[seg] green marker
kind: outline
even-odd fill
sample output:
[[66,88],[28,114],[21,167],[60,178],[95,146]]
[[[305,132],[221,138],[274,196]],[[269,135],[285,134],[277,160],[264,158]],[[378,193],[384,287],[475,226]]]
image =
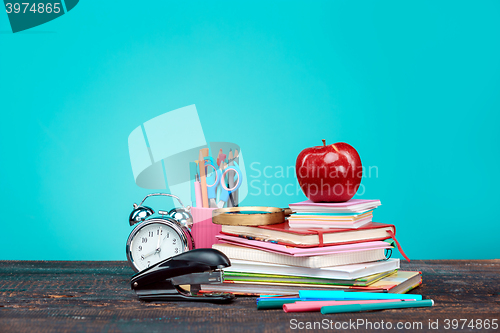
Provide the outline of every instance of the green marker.
[[286,299],[264,300],[260,300],[257,304],[257,310],[279,309],[283,309],[282,308],[284,304],[294,303],[298,300],[300,300],[301,299],[294,298],[292,299]]
[[353,304],[347,305],[329,306],[325,306],[321,308],[321,313],[324,314],[339,313],[356,312],[377,310],[394,309],[406,308],[423,307],[430,307],[434,305],[434,300],[422,300],[420,301],[405,301],[397,302],[366,304]]

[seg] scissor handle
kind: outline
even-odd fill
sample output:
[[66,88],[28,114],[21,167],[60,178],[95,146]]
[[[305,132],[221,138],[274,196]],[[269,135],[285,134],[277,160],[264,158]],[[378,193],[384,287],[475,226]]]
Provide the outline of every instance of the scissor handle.
[[[220,200],[225,202],[229,199],[229,194],[235,191],[241,186],[242,182],[242,178],[243,176],[241,171],[239,167],[235,162],[233,166],[229,166],[222,172],[221,179],[220,183],[222,188],[221,193]],[[234,171],[236,174],[238,178],[236,183],[232,188],[228,188],[223,180],[226,173],[230,172],[228,171]]]
[[[217,186],[219,185],[221,177],[221,172],[218,167],[215,166],[212,162],[207,160],[206,162],[205,160],[205,166],[206,168],[210,167],[214,169],[215,177],[212,175],[208,176],[208,172],[206,173],[207,175],[206,179],[207,185],[207,195],[208,199],[215,199],[216,197]],[[208,184],[212,181],[213,179],[213,184]]]
[[215,180],[213,184],[209,185],[207,182],[207,187],[217,187],[217,186],[220,181],[220,170],[210,162],[209,162],[205,164],[205,168],[210,167],[214,169],[215,176]]
[[223,172],[221,178],[222,179],[224,179],[225,175],[230,171],[235,171],[236,175],[238,176],[237,179],[237,183],[231,188],[226,187],[225,182],[221,182],[221,186],[226,190],[232,192],[239,188],[241,186],[241,182],[240,180],[241,176],[241,172],[238,167],[234,166],[228,166]]

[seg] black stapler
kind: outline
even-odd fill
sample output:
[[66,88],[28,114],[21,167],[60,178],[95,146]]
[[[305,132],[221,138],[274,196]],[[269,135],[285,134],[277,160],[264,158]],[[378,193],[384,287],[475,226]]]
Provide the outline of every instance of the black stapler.
[[[232,293],[209,293],[197,295],[201,284],[221,283],[224,281],[222,268],[231,266],[230,262],[226,255],[216,249],[195,249],[172,257],[164,260],[132,276],[131,281],[131,287],[142,301],[199,301],[223,303],[232,301],[235,297]],[[191,285],[190,291],[182,289],[179,285]]]

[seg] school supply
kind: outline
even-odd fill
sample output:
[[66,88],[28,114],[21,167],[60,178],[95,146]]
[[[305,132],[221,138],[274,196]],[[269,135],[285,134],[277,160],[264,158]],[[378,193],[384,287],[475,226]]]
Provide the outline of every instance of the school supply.
[[303,290],[299,290],[299,298],[310,299],[330,299],[334,298],[347,300],[348,299],[364,300],[393,299],[408,299],[410,295],[412,299],[418,300],[422,300],[422,296],[417,294],[407,295],[380,293],[355,292],[335,291],[304,290]]
[[[248,277],[242,276],[238,279],[234,279],[232,276],[225,274],[225,279],[224,286],[231,283],[248,289],[255,288],[260,288],[264,286],[269,289],[276,288],[286,288],[286,290],[296,292],[301,289],[304,290],[341,290],[353,292],[387,293],[396,294],[405,293],[417,287],[421,284],[421,274],[418,272],[410,272],[400,271],[396,273],[394,271],[376,281],[364,286],[348,285],[339,284],[334,282],[336,280],[326,280],[330,282],[319,281],[318,279],[313,283],[300,283],[304,281],[293,281],[289,282],[285,281],[252,281],[252,277]],[[411,276],[403,279],[403,275]],[[399,278],[393,278],[399,273]]]
[[[229,171],[228,188],[233,188],[235,184],[234,176],[235,176],[233,171]],[[234,190],[233,192],[229,194],[229,200],[227,203],[227,207],[233,207],[235,206],[234,197]],[[228,156],[228,161],[227,161],[229,166],[233,166],[234,164],[234,159],[232,150],[230,150]]]
[[[166,259],[134,275],[131,279],[131,287],[140,299],[146,301],[202,301],[222,303],[230,302],[235,298],[233,294],[229,293],[205,293],[201,295],[197,295],[198,287],[201,283],[210,284],[223,282],[223,273],[221,268],[231,266],[230,262],[228,258],[216,250],[210,249],[196,249]],[[188,291],[180,287],[182,285],[190,285],[190,290]]]
[[[229,199],[229,194],[237,190],[241,185],[243,177],[242,173],[237,164],[229,166],[222,161],[220,167],[219,167],[211,160],[205,162],[206,168],[213,168],[213,172],[211,172],[207,178],[207,196],[210,202],[209,204],[210,208],[222,208]],[[233,186],[228,187],[224,180],[230,171],[234,172],[233,181],[234,179]],[[216,203],[217,189],[220,185],[220,196],[218,204]]]
[[278,253],[270,252],[252,248],[239,246],[228,244],[215,244],[211,247],[222,252],[232,260],[234,259],[254,261],[262,263],[266,263],[314,268],[318,268],[368,262],[376,261],[386,259],[385,252],[385,248],[364,249],[353,252],[341,252],[329,254],[302,257]]
[[210,207],[209,206],[208,202],[207,189],[206,177],[205,164],[204,157],[209,155],[208,154],[208,148],[204,148],[199,151],[199,159],[198,159],[201,188],[202,196],[202,206],[200,207],[206,208]]
[[242,207],[221,208],[213,211],[213,223],[222,225],[243,226],[257,226],[274,224],[285,223],[285,218],[291,214],[291,210],[288,208],[283,209],[274,207],[252,206]]
[[371,285],[380,280],[397,272],[397,270],[393,270],[391,271],[383,272],[356,279],[349,280],[347,279],[335,279],[321,278],[305,277],[289,275],[265,274],[224,271],[225,281],[230,281],[246,283],[247,282],[263,282],[270,283],[291,284],[314,285],[333,285],[342,288],[366,287]]
[[[150,267],[164,259],[180,253],[188,251],[194,248],[194,240],[189,230],[193,222],[189,207],[185,207],[180,198],[174,195],[165,193],[153,193],[148,195],[141,201],[139,205],[133,204],[134,209],[129,216],[129,222],[130,226],[136,225],[129,235],[126,245],[126,252],[128,261],[130,265],[136,272]],[[174,198],[178,201],[181,207],[175,207],[169,210],[158,210],[158,216],[155,216],[155,211],[151,208],[142,204],[149,198],[154,196],[162,196]]]
[[333,291],[307,290],[300,290],[299,295],[279,296],[262,296],[257,299],[257,310],[270,309],[279,309],[283,308],[285,312],[304,312],[319,311],[326,306],[334,306],[358,304],[369,304],[392,303],[406,301],[418,301],[422,300],[422,296],[413,294],[404,295],[376,293]]
[[190,171],[190,175],[191,203],[191,207],[196,207],[196,184],[195,186],[196,178],[196,163],[194,162],[190,162],[189,165]]
[[220,156],[220,161],[219,165],[218,163],[219,167],[224,163],[225,163],[226,159],[226,154],[221,153]]
[[191,229],[191,233],[195,241],[196,248],[211,248],[213,244],[217,243],[218,241],[216,237],[220,232],[221,226],[212,223],[212,216],[213,208],[202,208],[194,207],[190,210],[193,217],[193,226]]
[[371,311],[375,310],[396,309],[406,308],[423,307],[431,307],[435,304],[433,300],[421,300],[419,301],[412,301],[390,302],[384,303],[362,304],[339,305],[335,306],[326,306],[321,308],[321,314],[344,313],[352,312]]
[[290,303],[294,303],[297,299],[298,298],[282,299],[275,298],[277,299],[271,299],[263,301],[257,301],[257,310],[258,310],[281,309],[284,305]]
[[319,213],[362,213],[373,209],[381,205],[380,200],[370,200],[352,199],[346,202],[334,203],[321,203],[323,202],[316,203],[309,200],[297,203],[291,204],[289,206],[293,211],[299,213],[303,212],[308,213],[312,212]]
[[373,215],[373,210],[369,210],[369,211],[362,213],[296,213],[290,216],[288,220],[290,228],[352,228],[356,229],[372,221]]
[[196,204],[194,207],[198,207],[202,208],[203,204],[202,200],[201,185],[200,180],[198,175],[196,175],[196,180],[194,186],[195,186],[195,190]]
[[[320,311],[322,306],[335,305],[358,304],[364,304],[386,302],[394,302],[397,300],[371,300],[363,301],[359,300],[349,301],[341,301],[337,300],[325,301],[315,301],[315,299],[307,300],[309,299],[293,298],[280,298],[263,298],[257,299],[257,310],[282,309],[286,312],[305,312]],[[287,309],[291,309],[291,311],[287,311]]]
[[[212,158],[208,157],[205,161],[206,180],[207,186],[207,193],[209,208],[217,208],[216,200],[217,196],[217,191],[220,181],[221,176],[221,172],[218,165],[216,165]],[[213,170],[208,170],[211,168]]]
[[392,249],[392,241],[377,241],[356,243],[332,246],[309,248],[292,247],[274,243],[251,240],[244,238],[225,235],[221,234],[216,236],[219,242],[233,245],[262,250],[269,252],[294,256],[299,257],[314,256],[338,253],[347,252],[352,252],[375,249]]
[[384,240],[392,237],[391,234],[396,234],[396,229],[394,225],[371,222],[357,229],[296,229],[290,228],[288,222],[279,224],[259,226],[241,226],[223,225],[221,232],[228,235],[243,237],[265,241],[276,242],[279,244],[298,247],[311,247],[336,245],[379,240]]
[[365,200],[353,199],[346,202],[336,203],[314,203],[309,200],[289,205],[291,209],[296,213],[289,218],[289,224],[290,228],[340,228],[345,229],[347,228],[356,229],[372,221],[373,215],[373,210],[380,205],[380,200]]
[[418,271],[399,271],[375,282],[367,287],[361,287],[357,289],[367,289],[368,292],[371,289],[379,289],[385,292],[399,294],[403,294],[421,285],[422,283],[422,273]]
[[[224,282],[223,284],[217,285],[201,285],[201,290],[204,292],[230,292],[236,295],[252,296],[267,295],[296,295],[299,290],[337,290],[339,289],[329,285],[330,286],[298,285],[271,284],[263,283],[259,284],[253,283],[240,283]],[[383,292],[378,290],[375,292]]]
[[223,153],[223,151],[221,147],[220,149],[217,156],[216,162],[218,166],[220,165],[221,161],[221,156]]
[[[287,302],[282,305],[283,310],[288,313],[293,312],[317,312],[321,311],[321,308],[325,306],[341,305],[356,304],[372,304],[376,303],[399,302],[403,300],[362,300],[340,301],[313,301],[301,300],[299,301],[291,302]],[[265,306],[265,303],[262,305]],[[259,309],[259,306],[256,307]]]
[[333,267],[317,268],[314,269],[295,266],[281,265],[266,263],[260,263],[255,261],[235,260],[231,260],[232,266],[223,270],[227,272],[254,273],[259,274],[275,274],[293,276],[298,276],[316,278],[338,279],[349,280],[353,280],[365,277],[370,275],[399,269],[400,265],[400,260],[396,258],[374,262],[337,266]]
[[[332,279],[328,282],[318,281],[314,283],[307,283],[279,281],[252,281],[252,276],[238,276],[243,280],[236,280],[225,270],[225,279],[224,283],[216,286],[201,286],[202,290],[219,292],[223,291],[232,292],[236,294],[254,295],[289,295],[283,297],[297,297],[300,292],[310,291],[321,294],[322,296],[315,294],[301,294],[301,298],[315,299],[320,300],[324,298],[332,299],[334,296],[339,299],[335,293],[339,291],[345,291],[347,295],[361,294],[375,295],[379,294],[384,295],[393,295],[404,294],[417,287],[422,283],[420,272],[397,271],[387,272],[392,274],[386,275],[376,281],[363,286],[335,284]],[[407,299],[418,297],[412,294],[402,297]],[[388,296],[372,296],[376,299],[382,299]],[[355,300],[360,296],[354,296]],[[334,294],[327,294],[332,291]]]
[[[239,205],[239,189],[238,189],[232,193],[234,200],[234,207],[238,207]],[[237,149],[235,149],[233,156],[234,163],[237,163],[239,166],[239,153]]]
[[[335,298],[331,300],[323,300],[299,298],[285,298],[277,297],[275,298],[272,297],[268,298],[257,298],[257,310],[282,309],[286,312],[307,312],[320,311],[322,307],[336,305],[361,304],[371,304],[380,303],[399,302],[403,300],[396,300],[392,299],[386,300],[381,299],[379,300],[344,300]],[[413,300],[412,298],[407,300]]]

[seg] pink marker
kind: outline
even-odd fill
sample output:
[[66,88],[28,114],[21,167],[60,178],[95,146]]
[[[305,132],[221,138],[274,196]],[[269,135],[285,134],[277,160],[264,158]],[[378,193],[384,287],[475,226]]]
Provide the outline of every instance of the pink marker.
[[288,313],[289,312],[307,312],[320,311],[323,306],[343,305],[356,304],[384,303],[399,302],[403,300],[389,299],[391,300],[367,300],[363,301],[359,300],[345,301],[298,301],[294,303],[284,304],[283,306],[283,310]]

